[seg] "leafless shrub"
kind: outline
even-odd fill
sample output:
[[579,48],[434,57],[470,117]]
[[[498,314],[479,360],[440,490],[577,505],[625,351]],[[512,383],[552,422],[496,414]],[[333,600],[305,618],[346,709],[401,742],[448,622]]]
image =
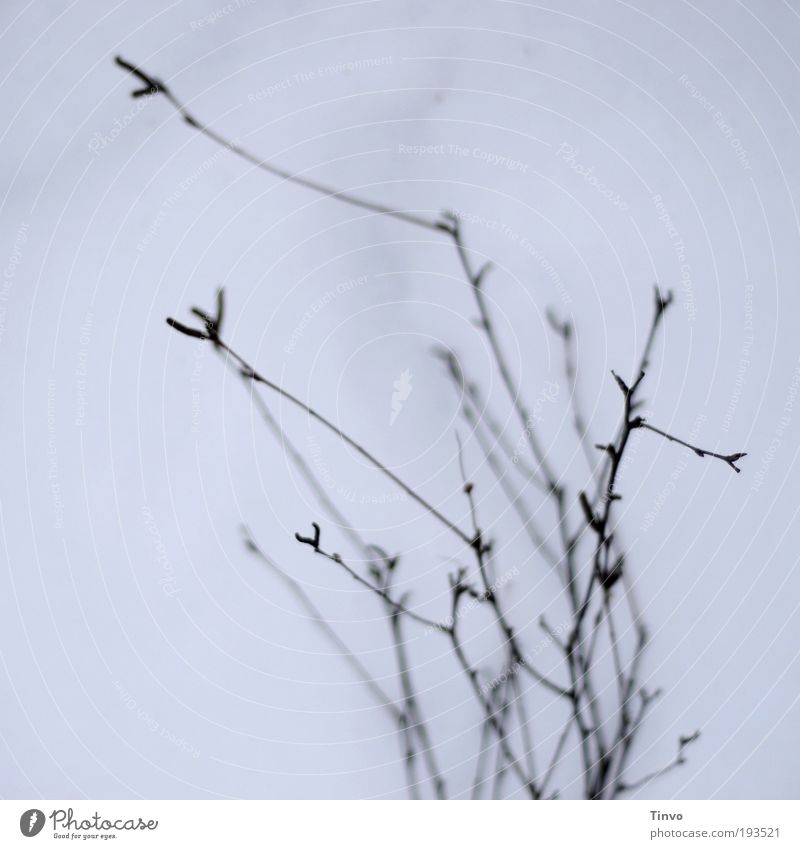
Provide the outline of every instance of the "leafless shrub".
[[[298,544],[343,570],[381,602],[391,629],[401,697],[393,700],[328,623],[296,580],[274,562],[246,529],[243,536],[247,549],[287,581],[300,602],[397,726],[410,796],[418,798],[427,790],[437,798],[462,795],[482,796],[491,776],[491,795],[506,795],[502,780],[511,775],[517,791],[536,799],[558,797],[555,779],[563,769],[570,740],[574,741],[583,796],[589,799],[616,798],[640,788],[684,762],[686,749],[698,738],[698,731],[679,738],[674,760],[640,777],[628,776],[631,753],[646,716],[660,694],[644,685],[640,666],[649,637],[633,595],[626,555],[615,534],[619,474],[632,433],[641,429],[691,449],[700,458],[719,459],[736,472],[743,453],[724,454],[697,447],[647,421],[640,413],[640,394],[658,329],[673,299],[656,288],[651,326],[632,381],[611,372],[623,404],[619,432],[608,442],[592,443],[589,424],[577,401],[574,327],[549,313],[550,325],[563,343],[565,375],[570,391],[574,434],[593,473],[594,492],[574,491],[554,468],[536,433],[536,416],[527,407],[502,350],[483,290],[492,264],[477,265],[463,238],[460,218],[448,212],[433,220],[376,203],[291,173],[259,158],[200,122],[164,83],[118,57],[117,63],[142,83],[132,97],[162,96],[175,108],[187,125],[265,172],[354,206],[434,232],[450,241],[475,300],[480,326],[533,460],[528,463],[519,447],[510,445],[487,408],[479,387],[468,379],[452,352],[439,352],[460,399],[462,416],[475,433],[486,460],[535,549],[560,580],[568,602],[569,622],[554,630],[543,616],[538,620],[547,645],[554,645],[562,656],[557,678],[536,666],[537,647],[526,646],[506,612],[502,582],[493,580],[495,548],[483,529],[492,524],[480,515],[459,442],[460,485],[469,508],[470,526],[465,528],[448,518],[415,487],[399,477],[367,449],[313,407],[259,371],[224,341],[225,297],[220,289],[213,314],[197,307],[190,311],[199,324],[188,325],[168,317],[168,325],[183,335],[207,342],[246,384],[269,430],[278,438],[308,484],[314,488],[325,515],[343,529],[360,559],[369,565],[364,575],[341,554],[326,547],[321,519],[295,535]],[[278,394],[341,439],[444,527],[456,545],[455,561],[469,556],[475,567],[460,567],[448,576],[450,609],[439,621],[420,614],[404,595],[396,594],[394,580],[401,558],[368,541],[340,510],[302,454],[282,430],[259,389]],[[425,628],[446,640],[482,714],[482,731],[472,788],[448,788],[416,690],[405,638],[405,628]],[[464,618],[477,608],[491,612],[506,662],[501,674],[488,678],[469,659],[460,631]],[[545,759],[543,742],[535,740],[524,695],[532,685],[563,705],[564,725]],[[523,498],[532,491],[551,504],[556,533],[544,534]],[[610,646],[611,673],[596,661],[600,641]],[[635,634],[634,646],[623,645],[621,630]],[[494,767],[487,765],[490,750],[497,752]],[[613,703],[599,694],[614,692]]]

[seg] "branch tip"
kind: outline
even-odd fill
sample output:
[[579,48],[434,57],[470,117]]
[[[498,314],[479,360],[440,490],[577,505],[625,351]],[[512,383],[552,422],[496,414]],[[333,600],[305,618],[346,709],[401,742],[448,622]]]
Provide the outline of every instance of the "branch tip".
[[205,341],[209,339],[209,336],[201,331],[187,326],[170,317],[167,317],[166,322],[170,327],[183,334],[192,338],[196,338]]
[[312,527],[314,530],[314,537],[304,537],[298,532],[295,533],[295,539],[302,544],[309,545],[316,552],[320,552],[320,542],[321,532],[320,527],[316,522],[312,522]]
[[130,95],[135,98],[154,95],[160,93],[169,93],[166,85],[158,79],[151,77],[139,68],[123,59],[121,56],[116,56],[115,61],[117,65],[135,76],[144,84],[144,88],[134,90]]

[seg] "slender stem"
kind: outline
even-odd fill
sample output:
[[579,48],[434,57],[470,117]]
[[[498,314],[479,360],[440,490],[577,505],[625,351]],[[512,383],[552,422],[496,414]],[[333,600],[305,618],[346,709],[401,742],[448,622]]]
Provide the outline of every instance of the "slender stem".
[[[349,565],[343,559],[338,553],[329,553],[317,545],[312,547],[314,552],[339,565],[357,582],[383,599],[389,606],[413,620],[434,630],[448,633],[452,632],[452,626],[445,623],[440,623],[420,615],[409,609],[402,603],[394,600],[385,589],[372,583],[364,578]],[[310,541],[301,538],[296,534],[298,541],[310,545]]]
[[[396,475],[359,443],[322,415],[287,390],[260,374],[245,360],[216,335],[208,335],[204,337],[233,358],[241,367],[242,376],[265,386],[304,411],[311,417],[336,435],[391,480],[464,543],[471,544],[471,538],[448,519],[434,506]],[[168,324],[182,333],[191,330],[173,319],[167,319]]]
[[406,774],[406,782],[408,795],[411,800],[420,800],[421,797],[417,775],[416,762],[416,751],[414,747],[414,740],[407,713],[402,713],[400,723],[401,739],[403,743],[403,757],[404,767]]
[[[280,425],[259,393],[254,390],[255,384],[248,378],[242,377],[243,381],[251,387],[251,399],[259,411],[263,420],[310,488],[314,491],[321,505],[330,517],[357,547],[361,548],[367,558],[372,560],[369,545],[333,501],[304,457]],[[233,367],[229,357],[223,356],[223,360]],[[241,372],[235,369],[240,376]]]
[[511,662],[509,673],[514,675],[518,669],[523,668],[537,681],[548,689],[565,698],[571,698],[570,691],[553,682],[535,669],[523,653],[518,641],[515,631],[507,619],[497,593],[493,588],[487,572],[486,556],[490,549],[484,542],[482,532],[478,526],[472,483],[466,480],[461,447],[459,439],[459,460],[462,477],[464,480],[463,489],[469,501],[473,532],[471,546],[475,554],[478,570],[483,586],[486,599],[493,609],[496,621],[508,648]]
[[475,398],[466,389],[463,373],[455,357],[450,351],[441,355],[447,366],[449,375],[459,398],[461,414],[470,427],[493,474],[510,505],[515,512],[525,532],[536,550],[541,551],[547,561],[552,565],[556,565],[559,559],[547,543],[523,499],[523,493],[515,490],[485,431],[489,430],[496,443],[501,445],[499,431],[495,432],[476,404]]
[[[404,703],[404,710],[410,723],[409,730],[416,733],[422,748],[421,754],[426,764],[436,797],[441,800],[447,798],[446,788],[431,739],[418,702],[401,622],[402,612],[387,603],[390,623]],[[393,569],[385,569],[386,578],[385,587],[387,593],[391,591],[391,576]]]
[[567,721],[564,725],[554,750],[547,768],[539,784],[542,796],[545,796],[549,782],[553,775],[555,770],[560,762],[562,752],[573,726],[572,722]]
[[408,674],[408,663],[400,623],[400,613],[396,608],[387,604],[399,674],[403,696],[404,709],[402,714],[401,731],[405,743],[404,758],[409,796],[413,799],[420,799],[420,794],[416,771],[414,739],[411,723],[411,712],[410,705],[413,698],[413,691]]
[[[415,752],[412,735],[416,732],[423,749],[422,755],[429,769],[437,798],[446,798],[445,786],[436,763],[435,752],[415,702],[408,694],[413,692],[410,677],[410,670],[401,631],[400,612],[387,604],[392,613],[390,619],[399,671],[403,684],[405,711],[395,710],[401,738],[404,745],[404,760],[410,797],[419,798],[416,776]],[[374,552],[332,501],[303,456],[297,449],[271,413],[265,402],[257,392],[251,392],[252,399],[261,413],[263,419],[328,512],[339,524],[344,531],[362,550],[368,559],[372,559]],[[309,608],[311,602],[296,582],[282,571],[281,573]],[[346,656],[357,664],[357,668],[366,672],[356,657],[350,651]],[[255,551],[265,562],[269,562],[263,552],[255,546]],[[337,641],[337,645],[344,646],[333,632],[330,637]],[[256,544],[248,537],[248,546],[252,548]],[[365,678],[376,688],[374,680]]]
[[491,724],[487,719],[484,719],[481,727],[481,733],[474,775],[472,782],[471,800],[481,799],[482,788],[487,778],[484,773],[490,750],[490,742],[493,730]]
[[531,484],[546,495],[551,495],[551,489],[531,465],[527,461],[520,451],[511,446],[507,437],[499,422],[492,416],[487,403],[481,394],[479,387],[475,383],[465,381],[462,374],[461,380],[463,384],[463,398],[465,403],[471,406],[474,415],[485,429],[490,432],[512,466],[517,469],[526,484]]
[[663,319],[666,311],[673,301],[673,295],[671,291],[668,291],[663,295],[657,285],[654,285],[654,310],[653,317],[641,356],[638,371],[647,371],[657,330]]
[[472,288],[480,315],[483,328],[492,351],[494,360],[513,407],[519,417],[525,437],[530,445],[541,471],[550,490],[557,489],[557,480],[547,460],[544,452],[532,427],[532,419],[520,395],[496,334],[482,287],[483,279],[490,266],[489,262],[478,271],[473,270],[460,230],[460,222],[455,216],[451,216],[449,231],[454,243],[466,277]]
[[637,644],[627,681],[625,693],[620,706],[620,719],[619,726],[611,752],[612,757],[616,757],[616,763],[610,764],[606,786],[602,791],[616,796],[624,774],[634,739],[643,722],[647,709],[658,697],[660,691],[650,694],[645,692],[643,688],[639,688],[640,708],[635,717],[631,715],[630,706],[638,687],[639,669],[647,643],[647,631],[642,627],[639,631]]
[[[625,398],[625,409],[622,423],[614,442],[602,447],[605,452],[605,460],[597,476],[597,491],[592,502],[581,492],[581,501],[586,521],[585,528],[596,535],[592,572],[589,583],[590,592],[596,585],[609,589],[612,575],[608,565],[615,545],[613,534],[609,530],[613,504],[619,497],[616,488],[618,475],[631,433],[642,419],[634,418],[633,411],[640,404],[635,395],[649,363],[657,331],[672,300],[670,292],[665,297],[655,286],[653,315],[640,359],[637,380],[630,388],[615,375],[618,384]],[[609,750],[604,746],[598,755],[597,768],[591,795],[596,797],[605,793],[616,755],[618,769],[622,768],[638,726],[630,718],[627,706],[636,685],[638,666],[646,641],[646,632],[640,624],[626,576],[620,566],[619,573],[613,575],[613,580],[622,579],[633,619],[639,635],[639,642],[632,664],[625,696],[620,703],[620,727]],[[592,688],[591,657],[598,633],[598,623],[595,623],[592,642],[583,664],[584,689],[591,706],[595,705]],[[583,616],[579,616],[577,623],[576,646],[580,646],[582,639],[580,632]]]
[[[653,347],[657,331],[664,319],[665,314],[673,301],[673,295],[669,290],[664,296],[658,287],[654,285],[654,309],[646,338],[635,373],[640,374],[648,370]],[[609,457],[607,456],[604,463],[603,470],[598,479],[598,487],[602,487],[602,482],[608,469]]]
[[[604,495],[599,506],[600,511],[590,503],[583,492],[579,499],[584,512],[586,524],[596,535],[592,569],[584,601],[576,618],[576,623],[570,642],[571,646],[580,645],[582,624],[590,605],[593,591],[596,586],[609,588],[611,575],[608,565],[611,547],[611,537],[608,530],[615,501],[620,498],[616,490],[616,482],[620,467],[631,433],[637,425],[632,413],[636,392],[644,376],[643,371],[630,387],[614,373],[614,377],[624,396],[624,410],[623,423],[618,440],[615,445],[606,446],[609,462]],[[588,695],[590,709],[593,713],[594,728],[591,737],[598,749],[597,758],[593,762],[586,794],[595,799],[605,785],[605,775],[609,767],[609,751],[605,743],[598,714],[599,710],[591,689],[591,676],[589,668],[584,668],[584,688]],[[579,717],[579,705],[575,705],[576,723]],[[584,756],[587,750],[588,740],[584,739]],[[587,732],[581,731],[585,738]]]
[[320,194],[368,211],[387,216],[434,231],[442,230],[440,222],[364,199],[351,193],[335,189],[321,182],[301,176],[278,166],[248,151],[232,140],[216,132],[192,114],[164,83],[150,76],[140,68],[119,57],[115,57],[117,64],[137,77],[147,88],[132,93],[134,97],[162,94],[188,125],[200,133],[261,170],[286,181],[309,189]]
[[741,469],[735,465],[736,461],[747,455],[745,451],[732,454],[721,454],[705,449],[701,449],[648,423],[643,420],[639,420],[637,427],[648,430],[660,435],[669,441],[682,445],[690,449],[698,456],[702,458],[706,456],[719,459],[723,461],[737,473],[740,473]]
[[680,737],[678,745],[678,751],[674,759],[669,763],[663,767],[654,771],[631,783],[619,784],[615,788],[617,793],[628,792],[632,792],[639,789],[653,780],[666,774],[685,763],[685,749],[699,738],[699,732],[696,732],[688,737]]
[[517,713],[517,718],[526,758],[527,768],[530,775],[535,776],[536,772],[535,748],[531,732],[529,726],[530,722],[530,718],[527,713],[525,703],[523,691],[519,678],[515,675],[510,680],[514,693],[514,703]]
[[[508,658],[508,670],[501,691],[501,706],[498,720],[504,732],[507,736],[506,721],[509,704],[509,693],[516,678],[521,661],[512,630],[505,620],[497,598],[497,592],[490,584],[484,557],[488,549],[482,541],[482,535],[478,525],[477,510],[475,500],[473,483],[467,479],[463,448],[460,438],[456,432],[459,467],[463,484],[463,489],[468,501],[474,536],[473,548],[484,589],[484,596],[492,606],[498,626],[506,638],[505,646]],[[498,746],[492,789],[492,798],[498,798],[506,767],[502,763],[503,749]],[[535,774],[529,766],[528,772],[531,777]]]
[[483,280],[490,265],[486,264],[478,271],[474,271],[461,236],[458,218],[452,217],[450,232],[467,279],[472,286],[484,330],[494,356],[494,360],[512,404],[521,422],[524,434],[532,450],[548,489],[555,502],[559,532],[564,550],[565,582],[572,598],[573,612],[576,617],[576,639],[572,644],[568,664],[572,677],[572,690],[568,691],[573,704],[573,718],[578,726],[581,735],[586,768],[585,777],[588,783],[593,760],[590,743],[594,741],[599,751],[598,760],[606,756],[600,725],[599,707],[593,695],[590,678],[583,682],[584,689],[590,694],[589,705],[594,721],[594,729],[589,728],[582,722],[580,705],[581,691],[577,687],[581,662],[580,618],[575,593],[574,542],[569,530],[565,493],[549,464],[532,426],[532,419],[519,394],[495,332],[482,287]]
[[[496,714],[496,708],[484,694],[480,684],[477,671],[470,665],[458,636],[457,628],[455,624],[450,633],[451,641],[455,655],[472,689],[476,699],[482,708],[488,723],[496,735],[503,754],[511,768],[533,800],[539,798],[538,791],[531,777],[527,775],[510,746],[503,726]],[[453,615],[453,622],[457,622],[458,591],[455,587],[453,591],[455,597]]]
[[603,606],[605,614],[604,619],[608,630],[612,656],[619,691],[620,701],[620,705],[624,705],[626,697],[626,681],[621,658],[620,649],[611,603],[611,590],[608,590],[603,593]]
[[564,358],[564,369],[570,395],[570,405],[573,415],[573,425],[577,435],[579,443],[585,457],[590,473],[594,475],[597,465],[597,456],[592,450],[588,432],[588,425],[587,420],[581,409],[577,389],[577,371],[576,334],[574,326],[570,321],[559,322],[552,313],[548,311],[547,316],[551,326],[561,339],[563,344]]
[[[500,799],[502,795],[502,787],[507,774],[508,768],[502,748],[498,746],[495,753],[495,762],[491,794],[493,799]],[[510,711],[510,693],[513,676],[509,676],[504,685],[500,697],[500,707],[498,713],[498,719],[504,733],[508,738],[507,722]]]

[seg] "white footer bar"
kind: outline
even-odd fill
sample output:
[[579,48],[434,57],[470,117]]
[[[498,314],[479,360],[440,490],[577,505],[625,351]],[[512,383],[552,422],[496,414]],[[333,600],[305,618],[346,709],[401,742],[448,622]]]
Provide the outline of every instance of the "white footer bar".
[[584,802],[561,801],[527,802],[187,801],[76,800],[72,801],[0,801],[0,846],[20,846],[85,844],[133,847],[311,847],[342,846],[352,849],[363,847],[382,849],[472,849],[514,849],[518,847],[584,847],[588,849],[640,849],[647,846],[800,848],[800,803],[794,801]]

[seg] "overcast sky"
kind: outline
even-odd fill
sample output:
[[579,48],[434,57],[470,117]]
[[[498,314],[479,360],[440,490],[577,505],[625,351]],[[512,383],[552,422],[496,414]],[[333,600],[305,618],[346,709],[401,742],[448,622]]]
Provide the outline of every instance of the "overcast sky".
[[[489,2],[291,2],[287,0],[26,4],[8,0],[0,39],[2,188],[0,319],[3,460],[0,493],[0,670],[1,794],[6,797],[404,797],[396,729],[277,577],[244,550],[240,528],[245,523],[266,551],[304,586],[387,690],[398,693],[382,606],[339,570],[297,545],[292,536],[323,514],[259,416],[241,382],[208,347],[170,332],[163,319],[210,305],[219,285],[227,290],[227,333],[237,350],[354,435],[455,520],[466,520],[455,449],[457,399],[432,348],[451,347],[490,396],[498,419],[514,426],[450,243],[433,233],[341,204],[258,172],[183,123],[163,98],[132,100],[133,82],[111,60],[119,53],[164,80],[213,128],[292,171],[422,215],[458,210],[469,246],[496,262],[485,286],[505,349],[557,461],[580,486],[581,458],[572,439],[560,352],[543,320],[548,306],[578,326],[580,393],[596,440],[609,440],[620,417],[620,398],[609,371],[631,375],[649,323],[654,282],[675,292],[644,388],[650,421],[714,451],[748,451],[740,473],[643,432],[622,475],[621,530],[652,639],[644,676],[664,690],[631,763],[635,774],[670,760],[679,734],[703,730],[685,765],[649,787],[643,798],[797,798],[800,709],[798,522],[800,182],[800,4],[793,2]],[[272,397],[271,408],[348,514],[377,544],[403,553],[401,581],[430,616],[445,616],[451,539],[395,487],[312,422]],[[420,687],[453,787],[468,786],[480,718],[442,640],[411,634]],[[493,529],[519,571],[506,589],[520,627],[548,608],[549,590],[505,513]],[[478,455],[466,450],[487,512],[499,503]],[[326,528],[331,546],[348,554],[348,539]]]

